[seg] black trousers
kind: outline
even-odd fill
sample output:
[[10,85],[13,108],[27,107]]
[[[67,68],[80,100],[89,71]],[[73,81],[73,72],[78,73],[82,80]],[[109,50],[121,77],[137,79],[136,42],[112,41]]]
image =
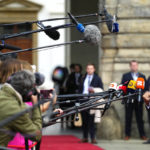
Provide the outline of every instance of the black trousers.
[[83,134],[83,138],[87,138],[86,139],[88,138],[88,134],[90,133],[90,137],[91,139],[95,139],[95,135],[96,129],[94,121],[95,116],[93,113],[92,115],[88,112],[90,111],[84,111],[81,113],[82,117],[82,124]]
[[145,136],[144,128],[143,117],[143,102],[139,102],[136,100],[135,99],[133,103],[129,103],[125,105],[125,132],[126,136],[131,136],[131,128],[132,120],[133,112],[135,109],[135,113],[137,125],[140,136]]

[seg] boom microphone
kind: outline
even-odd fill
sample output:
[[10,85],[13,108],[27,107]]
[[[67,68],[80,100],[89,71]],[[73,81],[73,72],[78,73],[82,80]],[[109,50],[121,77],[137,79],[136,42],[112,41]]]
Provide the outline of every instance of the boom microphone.
[[138,91],[138,102],[141,102],[142,90],[144,90],[145,86],[145,82],[144,78],[139,77],[137,80],[136,85],[136,87]]
[[119,25],[116,21],[116,16],[115,15],[113,16],[108,13],[106,9],[104,9],[104,15],[106,20],[111,20],[107,22],[106,23],[107,27],[109,31],[110,32],[114,32],[112,33],[116,32],[119,32]]
[[40,22],[37,23],[37,24],[41,29],[45,29],[45,31],[44,31],[47,36],[54,40],[58,40],[60,36],[60,34],[57,30],[53,29],[49,29],[52,27],[50,26],[45,26]]
[[3,41],[1,45],[0,43],[0,50],[4,49],[17,50],[21,50],[21,48],[19,48],[19,47],[6,44],[5,44]]
[[97,26],[93,25],[87,25],[85,28],[84,34],[84,38],[85,42],[91,43],[91,44],[95,45],[99,45],[101,41],[101,33]]
[[117,83],[110,83],[108,90],[109,93],[109,97],[107,102],[104,108],[104,110],[102,114],[102,116],[105,114],[106,110],[110,107],[111,103],[112,98],[113,100],[114,94],[113,92],[117,90]]
[[82,33],[83,33],[85,29],[83,25],[84,24],[79,23],[72,14],[68,12],[68,14],[73,23],[77,25],[76,26],[77,30],[81,32]]

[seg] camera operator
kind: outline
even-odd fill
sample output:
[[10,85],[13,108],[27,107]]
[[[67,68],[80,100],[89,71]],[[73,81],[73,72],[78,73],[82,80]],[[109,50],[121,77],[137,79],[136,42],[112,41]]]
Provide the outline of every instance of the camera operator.
[[[7,84],[6,82],[2,87],[0,93],[0,121],[9,117],[25,109],[26,107],[25,103],[23,102],[23,98],[34,88],[35,80],[34,74],[31,72],[27,70],[23,70],[18,72],[17,72],[10,76],[10,77]],[[34,141],[40,140],[41,136],[42,121],[41,116],[41,112],[39,108],[37,106],[32,112],[32,117],[30,118],[28,113],[27,113],[23,115],[22,116],[6,125],[4,128],[7,132],[0,131],[0,145],[3,146],[7,146],[8,142],[14,137],[9,133],[15,132],[19,132],[23,134],[29,135],[29,138]],[[33,104],[37,104],[37,96],[32,95],[31,98]]]

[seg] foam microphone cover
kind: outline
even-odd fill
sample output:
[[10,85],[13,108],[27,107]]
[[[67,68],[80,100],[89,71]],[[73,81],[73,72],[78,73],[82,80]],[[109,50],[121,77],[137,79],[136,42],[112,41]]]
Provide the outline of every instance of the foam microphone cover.
[[47,30],[44,31],[48,36],[54,40],[58,40],[60,38],[60,34],[57,30],[53,29],[48,29],[46,28],[51,28],[51,26],[46,26],[45,29]]
[[35,75],[35,78],[36,82],[35,80],[36,86],[40,86],[44,83],[45,79],[45,76],[42,74],[38,72],[37,72],[33,75]]
[[101,41],[101,33],[97,26],[93,25],[87,25],[86,27],[85,25],[84,38],[85,41],[94,45],[99,45]]

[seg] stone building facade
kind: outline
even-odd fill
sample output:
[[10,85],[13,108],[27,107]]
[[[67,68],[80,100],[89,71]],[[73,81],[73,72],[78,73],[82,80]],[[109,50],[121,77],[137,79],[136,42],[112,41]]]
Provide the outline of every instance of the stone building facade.
[[[129,63],[132,59],[139,61],[139,71],[143,73],[148,77],[150,74],[150,8],[150,0],[99,0],[99,6],[101,9],[104,5],[111,14],[115,14],[117,15],[120,28],[120,32],[117,34],[111,34],[109,33],[105,24],[101,25],[101,30],[103,35],[102,39],[101,52],[100,70],[100,74],[102,77],[106,90],[111,82],[116,82],[119,84],[121,80],[122,74],[129,71]],[[124,135],[124,106],[120,104],[122,102],[115,102],[102,120],[102,122],[99,126],[99,130],[98,135],[101,138],[106,138],[110,139],[117,138],[122,138]],[[136,124],[135,116],[133,120],[132,131],[132,137],[139,137]],[[145,108],[144,117],[144,122],[146,133],[150,135],[147,114]],[[104,130],[101,129],[105,126]]]

